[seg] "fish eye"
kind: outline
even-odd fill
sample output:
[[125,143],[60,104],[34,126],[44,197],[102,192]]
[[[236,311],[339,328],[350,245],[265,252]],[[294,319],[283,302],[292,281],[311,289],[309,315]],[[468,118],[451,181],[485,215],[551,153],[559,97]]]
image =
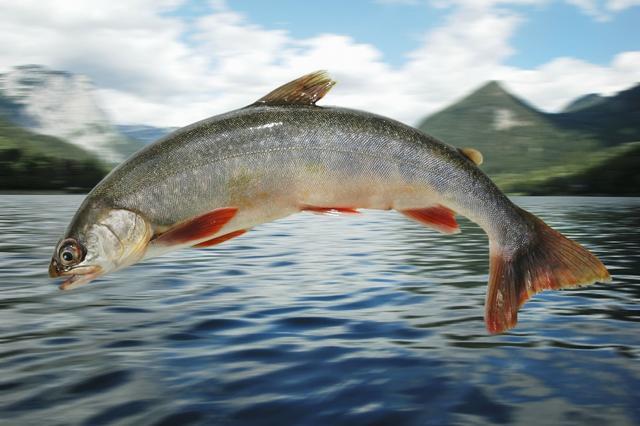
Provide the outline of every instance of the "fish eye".
[[84,251],[79,243],[74,239],[66,239],[62,244],[59,252],[59,256],[61,263],[65,266],[69,266],[80,262],[84,256]]

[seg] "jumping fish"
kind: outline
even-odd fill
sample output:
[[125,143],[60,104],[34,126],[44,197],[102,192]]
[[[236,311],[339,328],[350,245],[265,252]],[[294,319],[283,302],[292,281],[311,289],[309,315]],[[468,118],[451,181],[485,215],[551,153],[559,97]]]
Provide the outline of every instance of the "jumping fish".
[[490,273],[485,305],[485,321],[489,333],[500,333],[516,325],[518,308],[536,292],[610,281],[610,275],[602,263],[586,249],[549,227],[542,220],[513,204],[479,168],[483,156],[472,148],[454,148],[412,127],[375,114],[344,108],[315,106],[335,83],[323,70],[285,84],[249,106],[186,126],[142,149],[109,173],[86,197],[56,248],[49,269],[50,277],[66,277],[60,288],[69,289],[144,259],[184,247],[210,247],[241,235],[254,226],[302,211],[356,213],[361,209],[395,210],[442,233],[452,234],[460,231],[454,215],[461,214],[478,224],[487,233],[490,243]]

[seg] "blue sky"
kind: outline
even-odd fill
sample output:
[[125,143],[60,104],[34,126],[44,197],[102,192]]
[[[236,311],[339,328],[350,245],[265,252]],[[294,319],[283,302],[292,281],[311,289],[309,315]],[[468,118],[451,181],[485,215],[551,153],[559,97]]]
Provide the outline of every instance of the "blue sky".
[[560,56],[569,56],[581,58],[592,63],[603,65],[608,63],[614,55],[620,52],[634,50],[640,48],[640,32],[638,28],[640,21],[640,7],[633,7],[617,14],[613,14],[606,20],[597,20],[569,4],[562,2],[554,2],[544,6],[524,7],[525,21],[512,40],[516,52],[508,63],[521,67],[534,67]]
[[[233,1],[227,2],[231,8],[242,13],[252,21],[269,29],[287,30],[295,38],[308,38],[325,33],[345,34],[351,36],[355,41],[374,45],[382,52],[386,61],[395,67],[405,63],[407,53],[415,49],[420,43],[422,34],[437,27],[447,14],[448,9],[427,1],[418,1],[326,0],[319,2],[308,2],[297,0],[249,0]],[[582,9],[563,1],[550,1],[543,4],[529,4],[514,6],[513,10],[522,14],[523,21],[520,28],[514,35],[512,44],[516,52],[505,63],[519,67],[535,67],[557,57],[568,56],[580,58],[596,64],[607,64],[615,54],[640,48],[640,6],[630,7],[618,13],[602,13],[602,17],[590,16]],[[198,1],[188,1],[170,13],[189,20],[211,12],[213,8],[209,3]]]
[[403,62],[407,53],[419,45],[419,38],[427,29],[436,26],[445,14],[444,10],[431,7],[426,2],[408,5],[377,3],[367,0],[309,2],[290,0],[264,1],[249,0],[230,2],[230,6],[246,15],[250,20],[271,29],[281,29],[289,31],[295,38],[309,38],[326,33],[343,34],[351,36],[357,42],[372,44],[382,51],[385,60],[394,65],[399,65]]
[[248,104],[280,84],[316,69],[328,69],[339,83],[322,102],[370,110],[412,124],[456,100],[490,80],[499,80],[506,88],[544,111],[557,111],[573,99],[588,93],[613,94],[640,82],[640,0],[329,0],[310,2],[295,0],[130,0],[121,3],[108,0],[22,0],[18,2],[0,2],[0,72],[16,65],[34,63],[87,76],[94,84],[96,97],[115,122],[164,126],[177,126]]

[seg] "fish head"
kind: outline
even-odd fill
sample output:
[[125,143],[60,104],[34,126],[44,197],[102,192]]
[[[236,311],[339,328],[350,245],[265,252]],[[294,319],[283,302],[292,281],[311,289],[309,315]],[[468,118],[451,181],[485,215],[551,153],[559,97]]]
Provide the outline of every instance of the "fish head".
[[49,274],[52,278],[67,277],[59,288],[66,290],[85,284],[100,276],[132,264],[141,259],[146,251],[147,245],[152,235],[152,227],[140,214],[124,209],[95,208],[85,209],[80,209],[72,221],[64,236],[57,245],[49,267]]

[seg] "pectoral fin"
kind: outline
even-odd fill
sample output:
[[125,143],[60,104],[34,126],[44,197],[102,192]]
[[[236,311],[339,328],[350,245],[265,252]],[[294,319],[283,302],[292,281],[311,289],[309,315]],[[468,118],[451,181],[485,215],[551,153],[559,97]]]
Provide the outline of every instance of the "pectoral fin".
[[191,242],[197,242],[213,236],[227,223],[236,215],[238,209],[234,207],[224,207],[183,222],[176,225],[161,234],[157,235],[153,240],[156,243],[162,245],[172,245],[187,244]]

